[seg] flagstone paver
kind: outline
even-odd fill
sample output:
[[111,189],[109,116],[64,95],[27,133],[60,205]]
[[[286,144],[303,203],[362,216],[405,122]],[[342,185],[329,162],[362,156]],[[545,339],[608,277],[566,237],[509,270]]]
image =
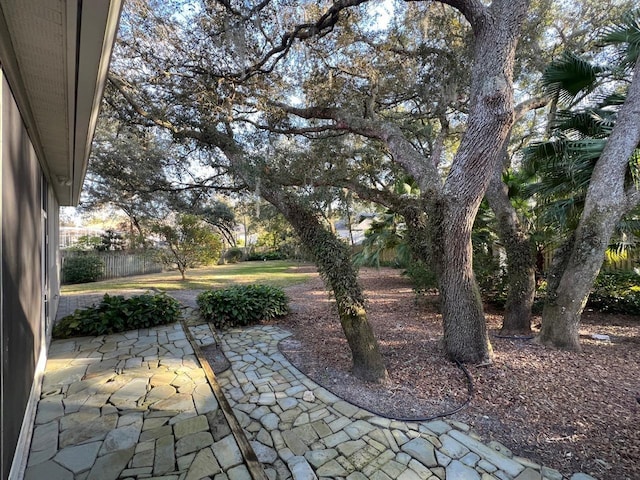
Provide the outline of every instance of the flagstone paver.
[[245,432],[255,449],[273,447],[279,456],[263,462],[267,472],[273,472],[278,480],[323,478],[428,480],[461,479],[503,480],[535,478],[553,480],[558,472],[512,456],[511,452],[497,442],[488,446],[477,440],[467,425],[452,421],[404,422],[381,417],[343,400],[312,381],[290,364],[277,348],[278,343],[291,334],[276,326],[257,326],[226,331],[222,336],[221,345],[232,367],[217,378],[235,412],[258,423],[261,428],[252,428],[253,422],[245,426]]
[[[34,436],[25,479],[56,478],[74,480],[106,480],[150,478],[154,476],[179,480],[209,477],[216,480],[251,478],[243,464],[243,458],[234,437],[220,412],[214,395],[186,337],[181,323],[150,329],[142,329],[121,334],[53,341],[43,383],[43,391],[36,415]],[[217,453],[224,456],[221,463],[230,468],[243,466],[224,475],[212,446],[225,446]]]
[[[264,480],[365,480],[557,480],[564,478],[559,472],[516,456],[498,442],[482,444],[466,424],[442,419],[424,422],[404,422],[378,416],[342,399],[310,380],[287,361],[276,345],[290,333],[276,326],[257,326],[214,334],[208,324],[202,324],[193,315],[188,322],[188,336],[182,323],[103,336],[52,341],[50,348],[25,479],[101,480],[150,479],[181,480]],[[232,366],[212,379],[200,365],[189,338],[199,347],[218,343]],[[101,295],[62,297],[60,316],[101,299]],[[195,292],[179,292],[176,296],[187,306],[188,315],[195,306]],[[265,470],[254,471],[255,460],[248,460],[253,453]],[[574,474],[573,480],[594,480],[586,474]],[[233,433],[235,429],[241,441],[242,449]],[[234,408],[230,418],[227,402]],[[243,427],[243,433],[230,423]]]

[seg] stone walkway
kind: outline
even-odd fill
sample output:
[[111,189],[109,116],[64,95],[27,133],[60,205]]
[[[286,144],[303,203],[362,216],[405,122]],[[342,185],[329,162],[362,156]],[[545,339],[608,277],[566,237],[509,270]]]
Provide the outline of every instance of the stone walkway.
[[[218,376],[218,380],[251,442],[269,477],[283,480],[325,478],[355,480],[415,480],[511,480],[559,480],[564,478],[558,471],[538,465],[526,459],[513,456],[507,448],[496,442],[484,446],[465,424],[452,421],[402,422],[380,417],[340,399],[308,378],[289,363],[277,348],[278,342],[291,334],[275,326],[259,326],[225,332],[221,344],[232,365],[231,369]],[[593,477],[576,473],[571,480],[585,480]]]
[[53,341],[51,346],[36,417],[32,445],[25,476],[27,480],[46,479],[93,480],[151,478],[167,480],[195,480],[208,477],[218,479],[242,480],[250,478],[242,455],[181,324],[177,323],[169,326],[137,330],[114,335]]
[[[228,480],[398,479],[403,480],[562,480],[561,473],[514,456],[499,443],[484,444],[463,424],[454,421],[400,422],[380,417],[338,398],[306,377],[288,362],[277,348],[278,342],[291,334],[275,326],[259,326],[227,332],[217,340],[207,325],[191,319],[188,335],[181,323],[105,336],[52,341],[35,422],[34,433],[25,479],[104,480],[128,479],[185,480],[207,479]],[[198,348],[218,341],[232,366],[216,377],[198,363]],[[60,314],[99,300],[100,296],[68,297],[61,305]],[[575,474],[570,480],[593,480],[589,475]]]

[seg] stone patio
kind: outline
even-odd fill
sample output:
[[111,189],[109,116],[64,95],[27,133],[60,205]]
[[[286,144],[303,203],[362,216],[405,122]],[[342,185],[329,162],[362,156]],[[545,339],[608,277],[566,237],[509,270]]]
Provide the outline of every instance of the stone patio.
[[[257,326],[227,331],[220,338],[192,314],[194,293],[181,292],[180,300],[186,303],[188,322],[112,335],[53,341],[50,348],[25,479],[78,480],[152,479],[159,480],[290,480],[336,479],[411,480],[561,480],[565,478],[557,471],[515,456],[496,441],[486,445],[464,424],[446,419],[427,422],[404,422],[378,416],[342,400],[298,371],[278,350],[277,343],[291,334],[276,326]],[[232,367],[216,376],[207,364],[203,366],[199,348],[214,343],[222,348]],[[60,315],[99,300],[100,296],[75,296],[61,303]],[[576,473],[570,480],[594,480],[588,475]]]

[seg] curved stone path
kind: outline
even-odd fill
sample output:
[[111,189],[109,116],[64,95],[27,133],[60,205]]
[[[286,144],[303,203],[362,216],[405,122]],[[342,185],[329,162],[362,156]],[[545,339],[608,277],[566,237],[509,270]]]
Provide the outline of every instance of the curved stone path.
[[[564,477],[555,470],[540,466],[523,458],[513,457],[508,449],[495,442],[488,446],[480,442],[467,426],[458,422],[438,420],[429,422],[400,422],[378,416],[342,400],[301,373],[278,351],[277,343],[291,334],[275,326],[257,326],[249,328],[226,331],[222,339],[222,347],[232,365],[231,369],[218,376],[218,380],[270,478],[283,480],[325,478],[355,480],[371,479],[378,480],[398,479],[403,480],[511,480],[559,480]],[[592,478],[583,474],[575,474],[572,480]]]
[[[495,442],[485,446],[465,425],[454,421],[402,422],[380,417],[338,398],[294,368],[278,350],[277,344],[291,334],[276,326],[258,326],[227,331],[219,339],[207,325],[192,317],[189,322],[104,336],[52,341],[37,411],[25,479],[84,480],[150,479],[155,480],[312,480],[316,479],[431,480],[564,480],[559,472],[513,456],[507,449]],[[231,363],[231,368],[216,376],[199,362],[199,348],[217,342]],[[100,299],[96,295],[71,297],[61,304],[61,315]],[[594,480],[588,475],[577,473],[570,480]]]

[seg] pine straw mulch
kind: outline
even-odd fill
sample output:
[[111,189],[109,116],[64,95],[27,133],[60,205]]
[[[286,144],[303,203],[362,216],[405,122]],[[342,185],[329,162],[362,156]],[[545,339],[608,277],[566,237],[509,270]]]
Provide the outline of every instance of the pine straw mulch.
[[[448,418],[468,424],[487,441],[497,440],[514,453],[559,470],[564,474],[582,471],[601,479],[640,479],[640,317],[584,313],[581,331],[583,352],[573,353],[542,347],[528,341],[497,338],[501,317],[499,312],[490,311],[487,315],[495,356],[493,365],[488,367],[468,366],[475,392],[469,406]],[[441,345],[442,328],[435,295],[417,299],[409,283],[396,269],[361,269],[360,279],[367,296],[369,319],[376,333],[389,373],[389,380],[381,385],[363,383],[350,374],[350,355],[332,303],[319,278],[287,289],[293,312],[277,323],[294,333],[280,344],[281,349],[301,371],[340,396],[384,416],[420,418],[446,413],[464,403],[468,394],[466,378],[461,370],[444,358]],[[594,333],[610,335],[611,341],[598,341],[591,338]]]

